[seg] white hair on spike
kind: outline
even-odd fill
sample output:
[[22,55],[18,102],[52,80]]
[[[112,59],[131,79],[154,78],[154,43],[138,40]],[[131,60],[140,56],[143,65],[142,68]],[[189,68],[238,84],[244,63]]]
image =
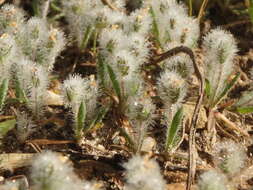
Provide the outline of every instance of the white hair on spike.
[[203,44],[204,56],[205,67],[206,67],[205,71],[206,71],[205,75],[208,80],[210,84],[210,93],[209,104],[215,101],[220,95],[224,89],[226,85],[228,79],[234,70],[234,64],[233,60],[236,54],[237,50],[236,43],[234,37],[230,33],[219,28],[210,31],[204,38]]
[[5,4],[1,7],[0,12],[0,36],[2,33],[15,34],[19,31],[21,27],[24,23],[25,17],[24,11],[15,6],[11,4]]
[[227,140],[229,141],[224,141],[216,144],[214,148],[214,157],[216,166],[220,168],[221,170],[230,175],[233,175],[239,172],[245,165],[246,155],[245,151],[242,146],[237,143],[236,143],[231,140]]
[[201,190],[227,190],[229,189],[226,184],[227,180],[225,176],[219,173],[214,170],[211,170],[206,172],[201,175],[198,184],[198,189]]
[[126,174],[127,184],[124,188],[124,190],[153,190],[154,188],[157,190],[165,190],[166,188],[166,184],[161,174],[159,166],[156,161],[147,157],[142,157],[138,155],[134,155],[128,162],[123,165],[126,169]]

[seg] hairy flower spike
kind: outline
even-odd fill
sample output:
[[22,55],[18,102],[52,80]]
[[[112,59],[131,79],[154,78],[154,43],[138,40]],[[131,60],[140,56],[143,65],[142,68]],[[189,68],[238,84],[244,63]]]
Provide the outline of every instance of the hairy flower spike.
[[234,65],[233,60],[236,54],[237,50],[236,44],[235,40],[231,34],[223,30],[218,28],[213,30],[208,34],[204,37],[203,47],[205,55],[206,77],[210,84],[210,95],[208,104],[211,106],[215,106],[215,103],[217,99],[221,94],[227,84],[227,80],[234,70]]
[[156,108],[151,99],[148,95],[141,91],[133,96],[129,96],[126,103],[127,107],[126,115],[131,124],[132,128],[133,126],[133,131],[131,135],[133,139],[134,143],[135,141],[137,151],[140,151],[143,143],[144,138],[146,137],[146,133],[150,125],[154,124],[155,112]]
[[96,98],[98,94],[98,91],[96,81],[93,79],[87,79],[83,78],[79,75],[71,75],[69,78],[64,81],[63,86],[63,93],[65,101],[67,107],[71,107],[74,113],[77,113],[79,107],[82,101],[85,101],[88,110],[93,110],[96,105]]
[[158,82],[158,92],[160,96],[165,104],[170,105],[172,105],[181,104],[186,95],[186,81],[177,73],[173,71],[166,70],[164,73],[162,73]]
[[142,157],[138,155],[134,155],[127,163],[123,164],[127,171],[126,176],[127,181],[127,185],[125,186],[124,190],[153,190],[154,188],[157,190],[162,190],[166,189],[165,186],[166,185],[164,180],[160,172],[160,169],[156,161],[148,158],[149,157]]
[[[119,23],[125,16],[124,14],[118,11],[112,10],[107,6],[104,5],[101,0],[71,0],[69,1],[64,1],[63,4],[63,10],[65,13],[68,22],[72,32],[73,32],[73,36],[74,36],[78,43],[78,46],[81,47],[84,39],[84,38],[88,37],[85,34],[88,30],[90,27],[93,30],[99,30],[109,25],[113,25]],[[121,0],[115,0],[111,2],[116,6],[122,7],[123,5],[123,1]]]
[[78,190],[83,189],[84,184],[81,182],[79,178],[75,175],[72,167],[66,158],[59,154],[48,151],[38,155],[36,159],[32,162],[31,177],[34,185],[34,189],[43,190],[43,189],[52,190],[56,190],[60,189],[63,190],[67,190],[71,189],[74,190]]
[[5,33],[0,36],[0,65],[1,73],[0,82],[5,79],[10,79],[12,65],[17,59],[16,55],[18,54],[17,47],[15,41],[11,35]]
[[198,187],[199,190],[228,190],[228,187],[226,185],[226,177],[219,173],[213,170],[206,172],[201,175],[199,180]]
[[188,55],[181,54],[172,57],[166,60],[166,63],[164,65],[165,68],[171,71],[174,71],[180,75],[183,79],[187,79],[192,76],[193,72],[194,74],[194,70],[193,66],[192,61]]
[[43,108],[45,105],[46,91],[48,87],[49,82],[48,79],[48,73],[46,69],[45,71],[45,68],[41,66],[36,66],[33,62],[25,60],[21,60],[19,64],[16,64],[16,71],[17,79],[21,89],[23,90],[25,94],[28,99],[28,103],[27,101],[28,106],[33,112],[36,117],[41,116],[43,113]]
[[60,31],[56,29],[49,30],[48,25],[47,27],[47,22],[43,19],[35,17],[30,18],[27,23],[22,27],[21,26],[21,30],[17,35],[17,39],[18,37],[17,43],[21,50],[23,54],[29,58],[31,60],[45,67],[48,71],[52,70],[55,59],[58,55],[63,49],[65,45],[65,39],[64,34]]
[[152,20],[149,13],[147,8],[141,8],[131,13],[126,19],[122,20],[123,29],[126,34],[137,33],[143,36],[147,36],[149,31],[150,31],[151,27]]
[[214,157],[216,166],[220,168],[223,172],[229,174],[229,175],[233,175],[240,171],[244,166],[245,164],[246,154],[242,147],[238,144],[230,140],[229,141],[225,141],[220,143],[215,146],[214,151]]
[[27,113],[18,112],[17,115],[17,120],[16,135],[20,142],[25,142],[25,141],[29,135],[35,131],[35,128],[36,126],[32,120],[33,119],[26,114]]
[[19,31],[19,29],[24,23],[24,12],[20,9],[10,4],[6,4],[2,6],[0,10],[0,36],[2,33],[15,34]]
[[88,125],[89,121],[93,119],[96,114],[97,102],[98,91],[97,84],[94,78],[90,77],[89,79],[85,79],[78,75],[71,75],[69,78],[64,81],[62,89],[66,107],[70,107],[73,114],[74,121],[74,125],[73,127],[75,134],[77,140],[80,140],[83,135],[84,124]]
[[196,19],[189,17],[185,8],[182,4],[178,4],[175,0],[159,0],[158,2],[155,0],[151,0],[150,4],[151,8],[151,12],[153,19],[153,33],[160,46],[165,49],[170,49],[177,46],[182,45],[190,47],[194,47],[197,45],[197,41],[199,36],[199,25]]

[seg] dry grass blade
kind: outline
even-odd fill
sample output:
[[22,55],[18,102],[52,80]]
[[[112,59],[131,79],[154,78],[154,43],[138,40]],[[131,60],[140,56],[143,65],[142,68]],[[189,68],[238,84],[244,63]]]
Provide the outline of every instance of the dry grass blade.
[[25,142],[28,143],[35,143],[39,145],[44,145],[59,144],[68,144],[75,143],[75,141],[67,140],[57,140],[41,139],[35,139],[33,140],[29,140]]
[[224,115],[219,112],[215,112],[215,114],[214,114],[216,119],[223,121],[226,127],[227,127],[233,131],[234,130],[246,137],[249,137],[249,134],[235,125],[234,123],[227,119]]
[[11,170],[22,167],[28,166],[36,154],[28,153],[10,153],[8,154],[0,154],[0,173],[6,170]]

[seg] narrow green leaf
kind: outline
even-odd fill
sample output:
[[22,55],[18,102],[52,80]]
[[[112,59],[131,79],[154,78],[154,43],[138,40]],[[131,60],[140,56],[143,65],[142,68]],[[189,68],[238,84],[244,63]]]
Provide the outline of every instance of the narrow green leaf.
[[15,93],[16,97],[19,101],[19,102],[23,103],[23,102],[27,103],[28,101],[27,97],[24,91],[20,86],[20,84],[18,80],[16,80],[15,83]]
[[85,48],[86,48],[89,41],[91,37],[94,30],[94,27],[90,25],[89,25],[86,30],[84,34],[80,48],[82,49],[80,50],[85,50]]
[[235,77],[227,84],[223,91],[217,99],[214,104],[214,106],[218,104],[227,94],[235,84],[240,75],[240,73],[237,73]]
[[40,4],[39,0],[32,0],[31,4],[32,8],[32,9],[34,16],[41,16],[40,5]]
[[53,10],[58,12],[62,12],[62,8],[59,6],[58,6],[56,2],[52,1],[50,4],[50,8]]
[[159,35],[160,36],[159,32],[159,28],[157,22],[155,13],[152,7],[150,8],[150,12],[152,19],[152,32],[154,36],[158,46],[161,47],[160,39]]
[[9,81],[8,79],[4,79],[2,82],[1,86],[0,87],[0,111],[1,111],[4,105],[6,97],[8,91],[8,87]]
[[128,143],[130,148],[131,148],[135,151],[137,151],[137,146],[132,137],[128,134],[124,128],[120,127],[119,130],[121,135],[125,138]]
[[75,133],[78,140],[79,139],[81,138],[83,134],[82,133],[84,126],[84,125],[86,118],[86,106],[84,102],[82,102],[79,107],[77,118],[77,123],[75,131],[76,129]]
[[105,81],[105,64],[103,63],[103,59],[101,55],[99,55],[98,58],[98,64],[97,69],[98,77],[100,81],[99,81],[100,83],[100,87],[101,85],[103,89],[105,86],[104,79]]
[[241,114],[248,114],[253,112],[253,107],[239,107],[235,109],[237,110],[236,111]]
[[248,9],[250,18],[252,23],[253,23],[253,0],[250,0],[250,7]]
[[208,79],[205,79],[205,93],[207,97],[210,97],[211,93],[211,88],[210,83]]
[[98,113],[95,118],[94,118],[90,124],[91,125],[86,125],[88,126],[84,128],[84,135],[88,133],[93,127],[102,121],[109,109],[109,107],[101,107],[98,111]]
[[167,131],[166,144],[165,148],[166,150],[167,151],[173,147],[171,146],[173,146],[178,132],[180,128],[181,123],[183,116],[183,108],[181,107],[176,113],[173,118],[170,126]]
[[116,94],[119,99],[121,98],[121,92],[120,85],[114,72],[112,68],[109,64],[107,64],[107,68],[109,76],[111,80],[114,90]]
[[8,132],[9,131],[15,127],[16,121],[15,119],[11,119],[13,120],[9,120],[1,122],[0,123],[0,137],[4,137]]

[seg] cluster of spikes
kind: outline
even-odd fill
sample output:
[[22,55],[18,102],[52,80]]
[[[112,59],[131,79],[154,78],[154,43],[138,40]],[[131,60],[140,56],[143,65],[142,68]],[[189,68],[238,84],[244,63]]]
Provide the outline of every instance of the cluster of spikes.
[[[154,120],[158,118],[157,107],[149,91],[150,86],[144,79],[143,67],[150,61],[155,49],[161,53],[176,47],[182,46],[192,49],[197,48],[200,32],[198,20],[188,16],[186,7],[174,0],[167,0],[129,1],[127,5],[124,0],[112,0],[110,5],[100,0],[70,0],[61,2],[63,11],[73,38],[81,53],[91,46],[96,56],[97,76],[84,77],[78,74],[71,74],[61,84],[57,97],[70,112],[73,119],[72,127],[75,138],[79,144],[85,136],[97,123],[102,121],[105,115],[115,108],[120,119],[126,120],[131,129],[118,126],[128,140],[135,153],[139,153],[147,135],[148,127],[154,125]],[[0,78],[0,109],[4,113],[7,100],[13,99],[19,102],[20,106],[14,109],[16,116],[16,133],[19,140],[23,142],[36,130],[37,124],[47,111],[48,99],[52,98],[50,87],[52,80],[55,61],[66,45],[65,35],[60,29],[52,27],[48,22],[45,16],[28,18],[24,12],[13,5],[6,4],[1,7],[0,16],[0,67],[2,72]],[[162,122],[167,128],[164,151],[174,152],[178,146],[184,118],[183,110],[184,104],[187,100],[188,86],[188,81],[193,80],[193,61],[189,55],[181,53],[159,62],[162,71],[156,81],[156,94],[162,104]],[[234,71],[234,65],[233,60],[237,51],[235,40],[231,34],[218,28],[212,30],[204,37],[202,47],[204,55],[204,75],[208,85],[206,96],[205,105],[210,108],[215,108],[227,92],[228,79]],[[35,159],[32,171],[32,178],[34,179],[35,189],[44,189],[46,184],[48,189],[67,189],[74,184],[80,189],[99,189],[99,186],[92,184],[83,184],[73,173],[70,165],[62,166],[57,155],[51,152],[47,152]],[[136,155],[124,166],[128,171],[126,189],[151,189],[159,182],[157,189],[165,189],[165,185],[155,161]],[[230,154],[234,154],[225,159],[224,163],[218,160],[217,165],[221,166],[229,175],[233,175],[243,167],[243,160],[235,162],[232,158],[240,160],[241,150],[234,144]],[[224,182],[225,177],[220,176],[216,170],[202,175],[199,185],[200,190],[209,188],[207,179],[213,179],[219,182]],[[242,107],[251,103],[251,92],[247,92],[237,104]],[[108,95],[113,101],[104,106],[99,100]],[[58,181],[63,181],[64,177],[63,173],[68,173],[69,177],[64,186]],[[224,189],[225,185],[218,184],[214,189]],[[126,5],[131,7],[132,12],[127,13]],[[155,176],[153,181],[145,180],[150,176]],[[116,124],[123,124],[122,120],[118,120]],[[6,184],[6,187],[12,187],[13,184]],[[10,89],[15,93],[8,94]],[[146,184],[141,187],[137,184]]]

